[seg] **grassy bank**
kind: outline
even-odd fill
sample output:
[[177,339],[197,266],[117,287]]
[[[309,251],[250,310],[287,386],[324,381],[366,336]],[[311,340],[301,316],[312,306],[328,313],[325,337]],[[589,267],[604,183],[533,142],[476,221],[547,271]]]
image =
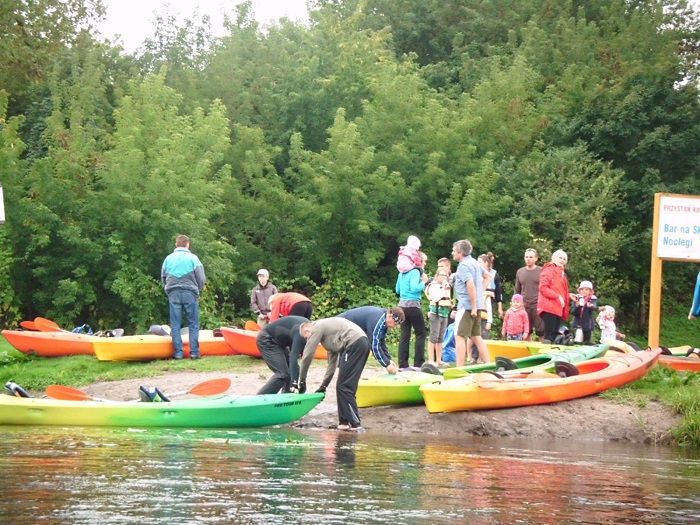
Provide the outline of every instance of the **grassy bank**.
[[253,366],[260,361],[247,356],[209,357],[196,361],[185,359],[180,361],[170,360],[163,360],[147,362],[117,362],[99,361],[94,356],[84,355],[56,358],[45,358],[28,356],[14,349],[4,338],[0,337],[0,380],[3,386],[7,380],[12,380],[32,391],[41,392],[50,384],[60,384],[78,387],[101,381],[114,381],[142,377],[152,377],[164,374],[189,371],[204,372],[224,371],[234,369],[239,371]]

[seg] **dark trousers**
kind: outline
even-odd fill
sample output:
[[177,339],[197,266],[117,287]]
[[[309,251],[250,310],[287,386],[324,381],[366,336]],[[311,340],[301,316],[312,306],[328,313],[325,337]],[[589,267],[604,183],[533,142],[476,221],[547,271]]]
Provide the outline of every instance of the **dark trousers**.
[[559,332],[562,323],[562,319],[558,316],[547,312],[542,312],[541,316],[544,326],[543,338],[553,343]]
[[256,394],[273,394],[290,391],[291,379],[289,365],[289,352],[287,348],[282,347],[263,329],[258,336],[256,341],[257,347],[260,351],[263,359],[267,365],[274,374],[267,382]]
[[300,301],[292,306],[290,310],[288,315],[293,316],[299,316],[304,317],[310,320],[313,311],[313,307],[311,301]]
[[369,340],[365,337],[361,337],[343,350],[339,357],[338,374],[336,389],[339,424],[349,424],[354,427],[360,426],[360,421],[359,412],[356,399],[356,393],[361,375],[368,358],[369,352]]
[[412,329],[415,333],[414,362],[414,367],[421,367],[425,360],[426,325],[422,310],[418,307],[402,307],[405,315],[405,320],[401,325],[401,330],[398,349],[398,364],[399,368],[407,368],[409,365],[409,346]]

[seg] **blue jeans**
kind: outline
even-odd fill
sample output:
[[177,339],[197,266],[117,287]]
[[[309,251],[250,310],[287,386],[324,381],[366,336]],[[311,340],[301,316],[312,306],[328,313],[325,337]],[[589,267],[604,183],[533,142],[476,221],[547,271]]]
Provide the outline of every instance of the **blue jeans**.
[[168,294],[169,306],[169,314],[171,330],[171,335],[174,348],[174,357],[179,359],[183,357],[183,344],[181,334],[182,316],[183,310],[187,318],[189,330],[189,336],[190,356],[199,357],[199,344],[198,340],[199,326],[199,315],[198,296],[191,291],[175,289]]

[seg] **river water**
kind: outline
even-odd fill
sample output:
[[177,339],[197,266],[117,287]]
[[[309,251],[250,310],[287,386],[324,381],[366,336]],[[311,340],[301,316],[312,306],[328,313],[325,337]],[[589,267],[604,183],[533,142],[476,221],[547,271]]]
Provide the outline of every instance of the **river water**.
[[470,438],[462,440],[397,435],[383,436],[326,431],[298,431],[290,428],[251,431],[24,427],[0,427],[0,466],[3,474],[0,495],[0,524],[169,524],[376,523],[399,524],[468,523],[473,524],[626,523],[643,524],[700,523],[700,451],[633,445]]

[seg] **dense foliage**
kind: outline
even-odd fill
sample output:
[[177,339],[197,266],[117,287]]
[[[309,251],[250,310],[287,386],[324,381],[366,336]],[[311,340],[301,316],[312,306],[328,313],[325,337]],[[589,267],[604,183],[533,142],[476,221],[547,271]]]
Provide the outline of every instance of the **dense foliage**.
[[[166,318],[166,303],[158,280],[161,263],[179,232],[188,234],[210,277],[202,305],[204,325],[212,326],[248,315],[248,295],[259,266],[270,268],[273,282],[315,294],[319,315],[364,303],[392,304],[396,252],[409,234],[419,235],[431,260],[448,255],[453,241],[469,237],[479,252],[493,251],[507,289],[527,247],[535,246],[545,260],[558,247],[569,252],[569,280],[593,279],[602,302],[614,304],[627,322],[643,322],[647,300],[653,193],[697,193],[700,167],[699,18],[682,0],[648,1],[598,0],[315,0],[309,26],[284,21],[262,30],[245,3],[229,16],[225,38],[213,38],[204,19],[191,19],[180,27],[169,17],[160,18],[153,36],[135,56],[91,36],[90,26],[101,14],[100,0],[8,0],[2,7],[0,55],[0,181],[4,187],[7,221],[0,232],[0,320],[9,326],[23,316],[46,315],[68,325],[83,323],[141,329]],[[697,267],[677,265],[667,269],[666,295],[687,302]]]

